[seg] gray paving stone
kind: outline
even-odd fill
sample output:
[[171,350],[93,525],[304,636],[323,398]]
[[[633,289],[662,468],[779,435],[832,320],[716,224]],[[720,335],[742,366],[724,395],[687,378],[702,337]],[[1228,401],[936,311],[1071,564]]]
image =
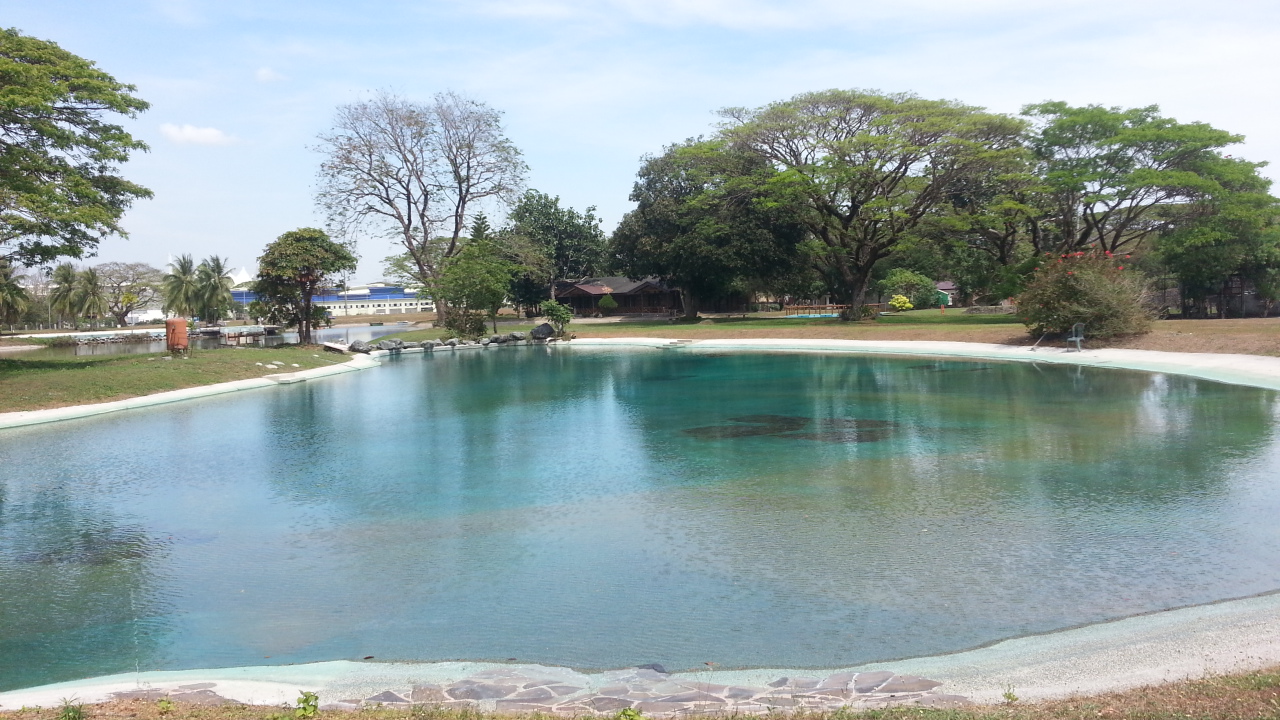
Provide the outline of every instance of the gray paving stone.
[[146,700],[158,700],[169,695],[168,691],[156,689],[147,689],[145,690],[136,690],[111,693],[112,699],[123,700],[139,699]]
[[415,703],[429,703],[446,702],[450,700],[441,687],[437,685],[419,685],[413,687],[409,696],[410,700]]
[[513,701],[538,701],[555,699],[559,696],[549,688],[544,686],[540,686],[520,691],[511,695],[507,699]]
[[495,710],[503,712],[550,712],[553,708],[549,705],[527,702],[523,702],[512,699],[500,699],[495,702]]
[[687,706],[682,703],[675,703],[656,701],[647,701],[639,703],[634,707],[642,713],[649,715],[660,715],[678,713],[687,710]]
[[215,688],[217,683],[209,682],[204,682],[202,683],[198,683],[186,685],[181,685],[177,687],[178,690],[191,691]]
[[818,687],[835,687],[846,688],[857,674],[848,672],[829,675],[820,682]]
[[890,679],[895,675],[891,672],[887,671],[874,671],[876,672],[860,673],[853,680],[854,686],[854,690],[859,693],[870,693]]
[[505,698],[520,689],[515,685],[499,685],[484,683],[474,683],[470,681],[463,681],[446,690],[447,695],[456,700],[481,700]]
[[735,700],[742,700],[752,698],[761,693],[758,689],[743,687],[729,687],[723,694],[724,697]]
[[409,699],[394,692],[388,690],[364,699],[364,702],[368,704],[409,704]]
[[889,693],[918,692],[930,690],[940,686],[940,682],[935,681],[910,675],[897,675],[876,689],[876,693]]
[[657,698],[657,702],[671,702],[689,704],[723,704],[727,701],[723,698],[709,693],[698,691],[691,691],[685,693]]
[[626,708],[632,707],[634,703],[632,701],[614,697],[595,697],[587,700],[583,703],[600,712],[614,712]]

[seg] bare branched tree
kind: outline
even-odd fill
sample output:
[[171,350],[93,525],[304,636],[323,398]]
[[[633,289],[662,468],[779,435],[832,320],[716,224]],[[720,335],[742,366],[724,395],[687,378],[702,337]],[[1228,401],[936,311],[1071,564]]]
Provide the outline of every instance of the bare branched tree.
[[320,136],[323,157],[317,203],[325,210],[333,236],[351,238],[363,231],[391,238],[407,251],[417,278],[433,294],[445,262],[458,253],[469,217],[490,199],[509,204],[518,194],[527,170],[518,149],[503,134],[500,112],[454,93],[440,93],[429,106],[384,93],[380,93],[371,100],[339,106],[332,131]]
[[98,279],[106,298],[107,313],[115,317],[119,325],[124,326],[128,315],[137,310],[146,308],[158,298],[162,272],[146,263],[132,263],[110,262],[95,266]]

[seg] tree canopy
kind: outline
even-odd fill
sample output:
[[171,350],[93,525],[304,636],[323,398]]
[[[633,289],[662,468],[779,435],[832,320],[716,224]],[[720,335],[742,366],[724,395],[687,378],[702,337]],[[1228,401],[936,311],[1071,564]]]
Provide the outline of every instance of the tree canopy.
[[266,316],[280,319],[288,326],[299,327],[299,342],[306,345],[312,343],[312,330],[315,319],[313,312],[313,297],[319,289],[327,286],[336,274],[354,270],[358,261],[346,247],[331,240],[327,232],[314,228],[300,228],[283,234],[268,246],[259,258],[259,274],[254,288],[260,307]]
[[876,263],[892,254],[896,246],[947,199],[947,191],[963,178],[986,174],[1019,158],[1025,151],[1021,141],[1026,122],[955,102],[928,100],[906,93],[890,94],[853,90],[812,92],[756,109],[730,108],[722,111],[724,136],[737,145],[767,159],[780,172],[771,184],[777,197],[792,206],[820,248],[816,260],[834,284],[833,291],[856,307],[863,303]]
[[690,141],[668,147],[662,155],[646,157],[630,197],[638,206],[624,217],[613,236],[612,249],[622,270],[632,277],[656,276],[683,291],[685,314],[696,315],[700,301],[785,275],[795,265],[805,230],[794,207],[777,201],[770,190],[778,174],[764,156],[732,147],[722,141]]
[[133,94],[137,88],[119,82],[90,62],[60,48],[57,44],[23,35],[16,29],[0,30],[0,257],[29,265],[44,263],[62,257],[79,258],[91,253],[105,236],[126,234],[118,221],[135,199],[151,197],[151,191],[118,175],[118,167],[134,152],[145,151],[148,147],[108,119],[112,114],[132,118],[149,106]]

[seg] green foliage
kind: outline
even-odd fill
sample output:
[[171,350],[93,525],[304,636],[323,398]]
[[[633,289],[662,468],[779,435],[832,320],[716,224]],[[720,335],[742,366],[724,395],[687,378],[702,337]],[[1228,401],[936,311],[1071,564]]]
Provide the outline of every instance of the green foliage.
[[906,296],[911,304],[918,307],[930,307],[938,304],[937,299],[938,292],[934,281],[923,274],[904,268],[891,269],[885,279],[880,282],[880,289],[883,294]]
[[614,716],[614,720],[642,720],[642,712],[635,708],[630,707],[619,710]]
[[806,231],[795,219],[792,205],[779,201],[769,189],[778,174],[767,159],[757,154],[738,150],[725,141],[695,141],[669,146],[662,155],[645,159],[630,197],[639,206],[623,218],[612,238],[612,253],[617,257],[621,272],[631,277],[655,276],[683,291],[686,316],[695,316],[699,300],[721,297],[749,285],[766,285],[792,274],[802,258],[798,247]]
[[104,121],[112,113],[132,119],[149,105],[131,94],[137,88],[119,82],[87,60],[66,51],[54,43],[26,36],[15,29],[0,30],[0,138],[0,241],[0,256],[32,265],[63,257],[80,257],[94,249],[102,238],[114,234],[125,235],[118,221],[134,200],[151,196],[150,191],[119,176],[116,170],[134,151],[146,151],[146,145],[130,136],[121,126]]
[[445,266],[438,287],[438,296],[448,304],[444,316],[444,326],[464,337],[476,337],[484,332],[486,319],[493,320],[496,333],[496,317],[506,298],[516,266],[505,258],[495,244],[482,235],[479,239],[473,238]]
[[199,306],[199,283],[195,261],[190,254],[183,254],[170,264],[170,271],[161,278],[161,291],[164,298],[163,308],[165,312],[185,317],[195,316]]
[[597,307],[604,313],[607,314],[617,309],[618,305],[617,301],[613,298],[611,294],[607,294],[599,299]]
[[1002,693],[1002,697],[1007,705],[1012,705],[1018,702],[1019,698],[1015,693],[1013,686],[1006,686]]
[[286,325],[297,325],[299,329],[299,342],[306,345],[312,342],[311,331],[316,322],[316,313],[311,300],[317,291],[327,285],[335,274],[355,270],[357,260],[343,245],[333,242],[324,231],[313,228],[301,228],[283,234],[267,247],[259,260],[259,274],[254,289],[259,299],[251,304],[250,313]]
[[215,255],[203,260],[196,270],[196,288],[195,293],[200,319],[210,323],[216,323],[228,315],[233,299],[231,292],[232,281],[226,259]]
[[0,259],[0,322],[14,322],[28,307],[30,298],[26,290],[20,283],[21,276],[17,275],[13,267],[6,261]]
[[1247,176],[1257,177],[1258,164],[1222,155],[1221,148],[1243,141],[1243,137],[1200,123],[1182,123],[1160,115],[1158,106],[1128,109],[1095,105],[1073,107],[1058,101],[1026,106],[1022,113],[1038,123],[1030,143],[1044,187],[1040,202],[1047,216],[1038,224],[1037,251],[1065,254],[1090,248],[1113,252],[1136,248],[1143,240],[1168,231],[1207,209],[1204,203],[1220,196]]
[[67,699],[65,698],[61,700],[61,704],[58,711],[57,720],[86,720],[87,716],[83,703],[78,703],[73,699]]
[[510,227],[497,235],[495,239],[521,268],[514,280],[511,295],[514,302],[529,307],[549,297],[549,288],[558,280],[590,277],[604,271],[607,259],[607,239],[600,227],[601,219],[596,217],[594,205],[580,213],[574,209],[560,206],[560,199],[535,190],[529,190],[521,197],[509,215]]
[[836,295],[857,306],[863,303],[876,263],[887,257],[948,199],[953,188],[967,179],[997,172],[1026,154],[1021,142],[1026,122],[954,102],[926,100],[910,94],[882,94],[853,90],[829,90],[801,95],[754,110],[732,108],[721,111],[726,120],[725,135],[738,146],[749,148],[783,170],[768,182],[775,201],[793,209],[822,248],[814,259]]
[[565,328],[572,320],[572,311],[570,307],[554,300],[548,300],[541,303],[540,308],[542,313],[553,326],[555,326],[557,333],[563,335]]
[[888,303],[889,307],[896,311],[904,311],[914,309],[913,303],[904,295],[899,294],[892,296]]
[[297,718],[311,718],[316,716],[318,712],[319,700],[317,693],[300,690],[300,696],[296,701],[295,707],[293,715]]
[[160,698],[157,702],[157,709],[160,714],[167,714],[175,708],[175,703],[168,698]]
[[1067,333],[1075,323],[1084,323],[1086,336],[1103,338],[1147,333],[1154,318],[1150,302],[1149,284],[1146,277],[1132,268],[1126,268],[1127,257],[1117,257],[1107,253],[1090,253],[1078,252],[1058,257],[1045,254],[1025,290],[1017,299],[1019,315],[1031,334],[1054,333]]

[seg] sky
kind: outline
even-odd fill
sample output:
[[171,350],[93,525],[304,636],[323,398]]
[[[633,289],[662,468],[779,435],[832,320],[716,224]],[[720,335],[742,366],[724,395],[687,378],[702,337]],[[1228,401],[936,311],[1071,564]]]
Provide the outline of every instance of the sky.
[[[1026,104],[1049,100],[1128,107],[1155,105],[1179,121],[1201,121],[1247,137],[1232,155],[1276,164],[1263,174],[1280,179],[1280,2],[1271,0],[793,0],[459,0],[338,2],[323,0],[0,0],[0,24],[58,44],[133,86],[152,108],[124,125],[151,148],[125,164],[121,173],[155,192],[155,198],[137,202],[123,220],[129,238],[108,238],[89,262],[146,262],[161,268],[177,254],[227,257],[233,266],[256,271],[256,258],[273,238],[293,228],[323,225],[313,199],[320,156],[314,148],[339,107],[383,90],[425,103],[437,92],[454,90],[503,112],[507,136],[521,149],[530,168],[528,185],[580,210],[595,205],[608,233],[632,206],[627,198],[642,156],[674,142],[714,132],[718,108],[759,106],[810,91],[834,88],[909,92],[1015,114]],[[355,283],[381,279],[381,259],[395,251],[385,238],[363,238]]]

